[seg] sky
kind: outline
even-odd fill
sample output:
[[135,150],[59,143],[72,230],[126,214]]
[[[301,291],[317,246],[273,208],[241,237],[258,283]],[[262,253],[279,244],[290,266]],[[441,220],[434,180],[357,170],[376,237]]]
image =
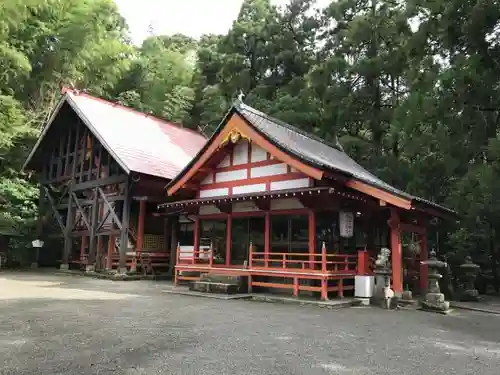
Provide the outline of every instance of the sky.
[[[227,32],[236,18],[243,0],[115,0],[121,13],[126,19],[131,31],[134,43],[140,44],[143,39],[149,35],[148,30],[152,29],[154,34],[168,34],[181,33],[196,38],[209,33],[221,34]],[[290,0],[272,0],[274,4],[279,5],[287,4]]]

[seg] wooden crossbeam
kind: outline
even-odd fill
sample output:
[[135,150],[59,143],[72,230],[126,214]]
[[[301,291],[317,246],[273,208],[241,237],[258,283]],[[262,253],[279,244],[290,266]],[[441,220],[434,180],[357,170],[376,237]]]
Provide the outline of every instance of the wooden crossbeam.
[[75,193],[73,191],[71,194],[74,201],[75,201],[76,207],[78,212],[80,212],[82,220],[84,221],[84,223],[88,230],[90,230],[91,226],[90,225],[87,217],[84,211],[79,203],[78,199]]
[[62,218],[60,214],[56,208],[56,204],[53,198],[50,194],[49,189],[45,186],[43,186],[44,189],[54,215],[64,235],[66,231],[66,230],[65,226],[62,221]]
[[99,186],[97,189],[97,190],[101,196],[104,202],[108,208],[108,210],[112,216],[115,221],[117,225],[120,230],[122,229],[122,225],[121,221],[116,214],[114,210],[114,208],[107,199],[104,192],[103,191]]

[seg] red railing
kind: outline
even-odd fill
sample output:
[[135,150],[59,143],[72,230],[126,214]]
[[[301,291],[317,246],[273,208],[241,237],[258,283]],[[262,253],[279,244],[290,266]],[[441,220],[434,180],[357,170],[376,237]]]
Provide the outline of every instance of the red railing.
[[176,258],[176,264],[207,264],[212,267],[214,259],[214,252],[212,246],[207,248],[203,248],[196,250],[194,248],[190,249],[182,249],[179,243],[177,247]]
[[322,250],[320,254],[304,253],[272,252],[253,252],[253,245],[250,245],[249,258],[249,267],[254,268],[258,267],[269,268],[313,270],[317,271],[339,273],[355,273],[357,268],[358,259],[358,255],[336,254],[328,254],[325,245],[322,246]]

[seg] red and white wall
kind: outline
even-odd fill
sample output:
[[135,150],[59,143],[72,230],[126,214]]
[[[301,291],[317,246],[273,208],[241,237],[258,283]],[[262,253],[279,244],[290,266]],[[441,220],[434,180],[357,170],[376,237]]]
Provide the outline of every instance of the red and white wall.
[[227,155],[222,161],[201,183],[200,189],[198,193],[198,198],[204,198],[224,196],[231,196],[259,192],[286,190],[308,187],[312,186],[312,179],[291,167],[285,163],[275,159],[267,152],[255,144],[242,140],[234,148],[231,154]]

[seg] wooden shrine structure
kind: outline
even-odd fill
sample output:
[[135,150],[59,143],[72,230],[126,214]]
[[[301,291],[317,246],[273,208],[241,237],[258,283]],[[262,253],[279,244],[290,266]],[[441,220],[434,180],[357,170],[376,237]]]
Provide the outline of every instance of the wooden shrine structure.
[[210,139],[193,159],[167,186],[167,192],[172,201],[159,205],[166,215],[182,212],[186,225],[176,253],[175,281],[197,280],[204,274],[240,276],[248,280],[248,289],[289,290],[295,295],[304,292],[317,292],[322,299],[327,299],[331,291],[342,297],[345,292],[354,289],[354,276],[371,273],[370,259],[374,259],[381,247],[390,247],[392,262],[392,283],[396,295],[401,295],[403,288],[403,261],[402,238],[406,232],[418,238],[419,250],[413,257],[417,268],[412,270],[420,287],[425,288],[428,270],[418,265],[427,258],[427,232],[432,218],[453,217],[454,211],[396,189],[364,169],[338,147],[241,103],[237,103],[231,109]]
[[[83,266],[89,269],[105,269],[118,268],[121,272],[139,267],[146,271],[169,267],[171,247],[175,249],[177,221],[162,220],[154,215],[158,203],[165,200],[164,186],[186,165],[205,143],[206,139],[198,133],[116,104],[73,90],[64,89],[63,95],[25,163],[24,169],[36,172],[40,185],[38,238],[45,239],[55,236],[64,239],[63,252],[56,256],[62,267]],[[46,245],[38,256],[54,250]]]

